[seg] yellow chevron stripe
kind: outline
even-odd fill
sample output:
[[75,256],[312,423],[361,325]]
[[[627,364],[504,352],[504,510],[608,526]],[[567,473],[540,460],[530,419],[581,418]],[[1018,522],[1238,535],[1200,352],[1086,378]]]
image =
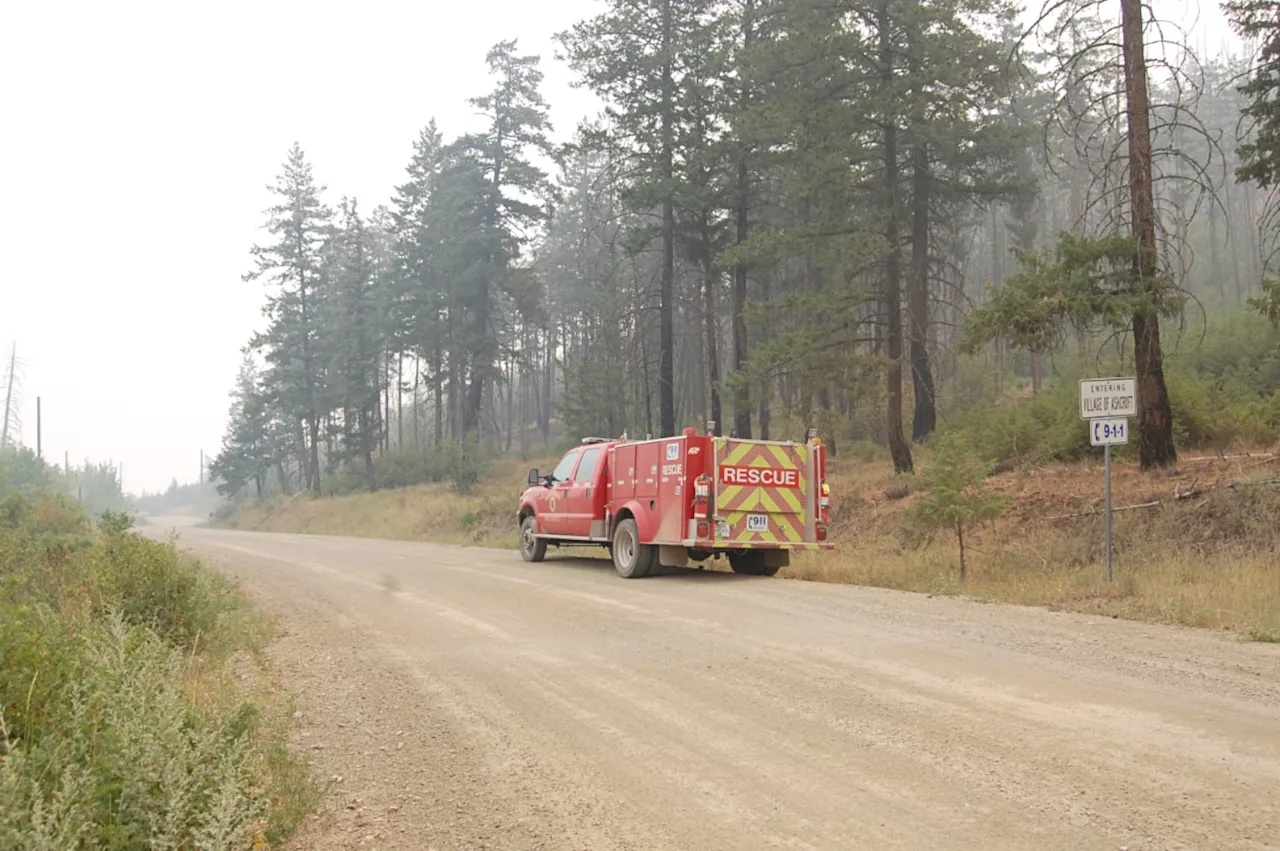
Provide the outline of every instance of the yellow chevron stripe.
[[[803,514],[803,507],[799,497],[791,488],[771,488],[766,491],[769,497],[770,511],[779,512],[785,512],[793,514]],[[765,495],[761,494],[761,503],[765,504]]]
[[798,518],[791,515],[779,515],[778,520],[778,526],[782,537],[791,542],[801,542],[804,538],[803,530],[798,527]]
[[741,485],[727,485],[718,494],[717,504],[723,505],[731,502],[741,496],[746,487]]
[[740,443],[732,446],[725,454],[720,464],[736,466],[741,464],[746,456],[750,455],[755,448],[754,444]]
[[768,506],[767,510],[770,512],[770,520],[771,526],[776,527],[784,538],[791,540],[802,540],[803,536],[795,525],[795,517],[778,509],[777,503],[772,501],[771,496],[779,495],[777,491],[770,491],[762,495],[762,504]]
[[762,489],[760,496],[760,502],[765,511],[772,513],[780,513],[781,509],[776,501],[778,494],[777,490],[773,489]]

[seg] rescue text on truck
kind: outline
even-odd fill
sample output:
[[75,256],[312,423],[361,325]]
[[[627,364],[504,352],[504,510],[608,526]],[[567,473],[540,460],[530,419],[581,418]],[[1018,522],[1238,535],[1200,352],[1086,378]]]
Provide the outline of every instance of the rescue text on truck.
[[825,446],[811,430],[803,443],[715,437],[711,425],[704,435],[690,428],[677,437],[642,440],[588,438],[567,453],[546,477],[532,469],[518,512],[522,558],[529,562],[542,561],[549,546],[605,546],[611,553],[616,571],[625,578],[645,577],[664,567],[681,567],[723,556],[735,572],[771,576],[788,563],[793,550],[829,549],[830,500],[825,475]]

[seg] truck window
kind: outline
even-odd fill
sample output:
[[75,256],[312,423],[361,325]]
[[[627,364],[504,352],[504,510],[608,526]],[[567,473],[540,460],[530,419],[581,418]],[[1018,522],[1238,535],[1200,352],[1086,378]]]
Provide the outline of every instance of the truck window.
[[578,450],[573,450],[566,454],[555,468],[551,474],[551,478],[552,482],[568,482],[579,454]]
[[582,459],[574,476],[574,482],[588,482],[592,481],[596,472],[602,450],[600,447],[585,450],[582,454]]

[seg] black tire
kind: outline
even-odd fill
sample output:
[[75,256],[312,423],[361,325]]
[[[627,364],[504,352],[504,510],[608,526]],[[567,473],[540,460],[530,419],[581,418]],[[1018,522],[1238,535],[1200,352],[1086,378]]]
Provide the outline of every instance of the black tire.
[[775,576],[780,567],[766,567],[765,562],[765,553],[761,550],[748,550],[740,552],[730,553],[728,557],[733,572],[739,574],[761,576]]
[[617,573],[623,578],[630,579],[646,577],[652,573],[657,565],[657,548],[650,545],[644,545],[639,542],[638,527],[634,519],[628,518],[618,523],[613,535],[612,558]]
[[546,541],[536,537],[536,518],[532,515],[526,515],[521,524],[520,552],[524,561],[529,562],[540,562],[544,560],[548,545]]

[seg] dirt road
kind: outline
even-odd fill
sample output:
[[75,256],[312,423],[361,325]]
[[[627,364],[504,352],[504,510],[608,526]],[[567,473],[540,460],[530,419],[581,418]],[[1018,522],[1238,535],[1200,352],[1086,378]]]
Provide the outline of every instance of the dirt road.
[[324,810],[298,839],[297,848],[737,850],[756,849],[1280,849],[1280,646],[1242,643],[1232,636],[876,590],[702,572],[624,582],[602,561],[569,560],[526,566],[516,554],[369,540],[187,529],[181,542],[243,579],[281,617],[288,634],[272,649],[289,685],[301,693],[302,729],[298,741],[333,785]]

